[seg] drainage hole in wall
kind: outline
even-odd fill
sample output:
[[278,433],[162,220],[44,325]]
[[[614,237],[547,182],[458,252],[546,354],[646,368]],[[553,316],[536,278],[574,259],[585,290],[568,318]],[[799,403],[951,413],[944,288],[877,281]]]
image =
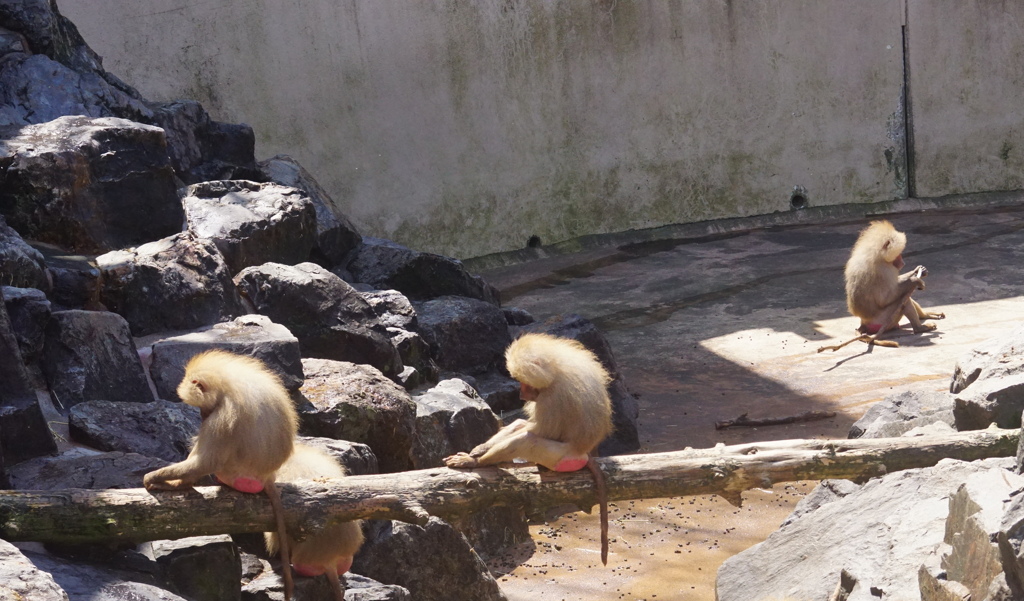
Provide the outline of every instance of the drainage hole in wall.
[[539,248],[542,244],[540,237],[536,235],[531,235],[528,239],[527,244],[527,248]]
[[806,191],[799,187],[796,188],[791,195],[790,202],[791,208],[797,210],[806,208],[809,204]]

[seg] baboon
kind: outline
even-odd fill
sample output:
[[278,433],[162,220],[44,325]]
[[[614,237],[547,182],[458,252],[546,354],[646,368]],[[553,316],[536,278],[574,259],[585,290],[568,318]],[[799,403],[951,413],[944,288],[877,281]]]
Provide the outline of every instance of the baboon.
[[907,316],[915,333],[935,330],[935,324],[923,323],[924,319],[943,319],[945,314],[927,312],[910,296],[917,290],[925,290],[924,278],[929,274],[923,265],[903,275],[898,274],[904,265],[902,254],[906,244],[906,235],[896,230],[889,221],[874,221],[860,233],[845,268],[847,303],[850,313],[861,320],[857,337],[838,345],[821,347],[817,351],[836,350],[857,340],[888,347],[899,347],[898,342],[880,339],[881,335],[899,328],[901,317]]
[[505,355],[508,371],[521,385],[521,398],[527,402],[524,408],[528,418],[508,425],[469,453],[459,453],[446,458],[444,463],[451,468],[471,468],[502,463],[518,458],[535,463],[555,471],[575,471],[587,466],[594,476],[601,510],[602,562],[607,564],[607,494],[603,475],[591,454],[600,442],[612,431],[611,402],[606,389],[611,377],[594,354],[577,341],[544,334],[528,333],[512,342]]
[[[338,576],[351,568],[354,556],[364,541],[360,519],[328,525],[322,530],[300,541],[289,538],[292,566],[296,573],[305,576],[326,575],[332,586],[336,601],[344,601],[344,593]],[[338,461],[326,453],[304,444],[296,443],[294,453],[277,472],[278,481],[287,482],[301,479],[344,478],[348,473]],[[265,536],[268,553],[274,555],[279,547],[280,536],[276,533],[267,532]]]
[[[186,403],[200,408],[202,423],[188,456],[185,460],[145,474],[143,482],[148,490],[175,490],[189,487],[207,475],[214,474],[219,482],[242,492],[255,493],[265,491],[273,506],[279,534],[285,535],[285,524],[281,499],[275,484],[276,472],[292,454],[298,423],[297,414],[287,392],[276,375],[257,359],[213,349],[197,355],[187,363],[184,377],[177,389],[178,396]],[[293,591],[288,544],[285,538],[280,547],[286,599],[290,599]]]

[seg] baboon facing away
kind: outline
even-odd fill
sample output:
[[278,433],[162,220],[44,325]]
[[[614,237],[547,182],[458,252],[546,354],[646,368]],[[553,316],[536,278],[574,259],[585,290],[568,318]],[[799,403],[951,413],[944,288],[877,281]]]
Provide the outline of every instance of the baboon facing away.
[[[246,493],[266,492],[274,508],[278,532],[284,536],[285,526],[282,503],[275,483],[277,471],[292,454],[298,419],[294,406],[278,377],[259,360],[214,349],[195,356],[187,364],[184,377],[176,392],[185,403],[199,407],[202,423],[186,460],[146,473],[143,484],[148,490],[175,490],[189,487],[207,475],[214,474],[221,483]],[[288,545],[286,540],[280,547],[286,599],[290,599],[293,591]]]

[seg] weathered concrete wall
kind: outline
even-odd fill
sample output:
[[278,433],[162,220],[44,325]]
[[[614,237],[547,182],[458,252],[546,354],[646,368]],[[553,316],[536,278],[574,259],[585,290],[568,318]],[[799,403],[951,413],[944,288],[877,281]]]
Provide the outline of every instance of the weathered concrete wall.
[[1024,2],[976,0],[908,0],[908,25],[907,30],[916,181],[915,194],[922,197],[961,193],[1024,188]]
[[60,7],[104,58],[106,67],[154,99],[195,98],[218,119],[251,123],[258,135],[258,158],[288,152],[314,173],[364,233],[390,238],[415,248],[464,257],[524,247],[533,234],[547,244],[585,234],[790,210],[794,186],[802,187],[811,206],[892,199],[906,195],[902,103],[902,0],[716,0],[710,1],[408,0],[206,0],[60,0]]

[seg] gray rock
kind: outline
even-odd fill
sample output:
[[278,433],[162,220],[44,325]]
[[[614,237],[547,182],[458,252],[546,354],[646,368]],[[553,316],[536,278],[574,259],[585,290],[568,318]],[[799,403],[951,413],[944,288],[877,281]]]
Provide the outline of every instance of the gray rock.
[[837,479],[827,479],[820,482],[814,489],[798,502],[792,513],[781,523],[780,529],[795,521],[801,517],[818,509],[827,504],[845,497],[859,490],[861,485],[855,483],[849,480]]
[[435,387],[413,398],[417,405],[416,420],[417,435],[414,450],[419,468],[442,467],[444,458],[457,452],[467,452],[497,433],[501,426],[500,421],[470,385],[458,379],[449,379],[438,383]]
[[501,304],[498,290],[478,276],[474,276],[467,271],[461,262],[455,259],[434,254],[414,251],[391,241],[364,236],[362,245],[352,252],[346,268],[357,281],[369,284],[379,289],[396,289],[411,299],[424,300],[445,296],[460,296],[481,300],[497,306]]
[[956,364],[950,386],[950,392],[954,394],[962,392],[978,380],[1016,375],[1024,371],[1024,325],[1004,335],[990,339],[980,344],[959,359]]
[[10,468],[11,483],[15,489],[48,490],[60,490],[70,488],[103,489],[110,488],[140,488],[144,474],[167,465],[167,461],[134,453],[112,452],[99,452],[79,448],[67,451],[56,457],[41,457],[29,460]]
[[520,383],[500,371],[494,370],[477,375],[472,383],[480,396],[494,412],[500,415],[506,412],[515,411],[523,407]]
[[910,390],[887,397],[869,408],[865,415],[851,426],[848,438],[869,438],[898,437],[914,428],[937,422],[953,425],[954,421],[953,414],[954,396],[944,391]]
[[299,392],[309,402],[309,406],[299,407],[300,433],[306,436],[318,436],[357,442],[369,445],[378,459],[380,469],[383,473],[402,471],[419,467],[415,462],[413,452],[416,428],[416,404],[405,391],[373,367],[346,362],[316,359],[303,359],[303,368],[307,378]]
[[338,460],[345,468],[348,475],[366,475],[379,473],[378,462],[372,450],[368,445],[329,438],[300,436],[298,440],[307,445],[322,450]]
[[[958,488],[949,500],[949,514],[946,521],[944,541],[949,550],[942,555],[940,567],[947,581],[962,583],[973,599],[985,599],[989,589],[1003,570],[998,547],[992,540],[998,531],[1006,499],[1011,491],[1010,484],[1002,473],[990,472],[987,479],[972,478]],[[1019,486],[1024,480],[1018,477],[1015,484]]]
[[[400,522],[385,522],[377,532],[370,536],[355,560],[353,570],[384,583],[395,584],[406,588],[416,601],[485,601],[506,599],[484,563],[472,549],[466,539],[454,527],[432,516],[426,526],[422,527]],[[424,553],[423,549],[430,549],[430,553]]]
[[[411,601],[413,598],[406,589],[399,586],[382,584],[370,578],[349,572],[342,576],[341,581],[345,589],[345,601]],[[277,573],[269,570],[242,587],[242,601],[284,601],[283,582]],[[335,598],[326,577],[309,578],[296,576],[294,601],[319,601]]]
[[962,392],[956,396],[953,413],[957,430],[962,431],[987,428],[991,422],[1002,428],[1019,428],[1021,424],[1021,415],[1024,410],[1024,371],[1016,374],[999,377],[987,377],[974,382],[969,389]]
[[[71,601],[190,601],[163,588],[154,575],[150,573],[108,568],[91,563],[54,557],[46,553],[26,552],[25,555],[40,569],[50,573],[56,583],[64,589]],[[36,597],[26,597],[26,601],[30,599],[34,601]]]
[[50,290],[50,280],[47,274],[46,265],[42,254],[23,240],[21,236],[12,228],[8,226],[4,217],[0,215],[0,285],[24,288],[37,288],[43,290]]
[[278,155],[259,163],[259,168],[266,178],[278,184],[302,190],[310,199],[315,207],[317,227],[317,239],[312,260],[326,267],[332,267],[341,262],[349,252],[360,245],[362,238],[357,229],[342,212],[338,210],[334,201],[310,173],[291,157],[286,155]]
[[77,404],[70,410],[69,423],[70,434],[73,440],[102,451],[117,451],[140,454],[173,462],[181,461],[189,454],[192,439],[198,431],[202,421],[198,408],[182,403],[159,400],[146,403],[129,403],[105,401],[90,401]]
[[192,601],[224,601],[241,598],[241,563],[239,549],[228,535],[191,537],[182,539],[154,541],[148,545],[148,550],[159,567],[162,577],[170,584],[173,591]]
[[620,373],[609,343],[605,337],[592,322],[576,314],[555,315],[543,322],[533,323],[521,329],[525,332],[539,332],[577,340],[596,355],[612,378],[608,391],[612,402],[614,431],[598,448],[598,455],[605,456],[636,451],[640,446],[637,424],[640,409],[636,400],[628,390]]
[[[81,56],[80,52],[68,53],[59,58],[26,52],[8,54],[0,68],[0,127],[21,127],[32,124],[41,124],[67,115],[80,115],[93,118],[120,117],[140,121],[145,121],[151,112],[140,100],[129,93],[135,91],[112,75],[100,72],[98,59],[93,66],[98,68],[75,70],[77,65],[61,64],[63,59]],[[31,0],[25,4],[44,4],[39,0]]]
[[101,300],[109,309],[125,316],[136,336],[175,330],[187,330],[228,320],[243,313],[240,297],[222,256],[212,241],[198,239],[187,233],[181,233],[128,250],[107,253],[96,258],[104,283]]
[[295,266],[268,263],[258,267],[246,268],[236,276],[235,281],[242,292],[258,312],[287,327],[300,340],[303,356],[354,362],[372,365],[388,376],[400,374],[402,366],[400,356],[371,308],[357,291],[332,273],[313,263],[302,263]]
[[33,389],[27,369],[22,359],[18,343],[7,312],[4,294],[4,288],[0,287],[0,356],[5,357],[0,363],[0,486],[6,485],[8,481],[6,466],[34,457],[55,452],[57,447]]
[[155,335],[147,338],[143,341],[152,344],[152,362],[150,366],[150,373],[160,399],[179,400],[176,390],[184,375],[185,367],[193,356],[207,350],[219,349],[242,355],[252,356],[260,360],[279,377],[284,387],[290,391],[298,390],[304,380],[298,339],[286,328],[261,315],[245,315],[230,321],[200,328],[188,333],[166,337]]
[[380,323],[386,327],[392,327],[407,330],[415,330],[417,325],[417,315],[413,306],[407,297],[397,290],[373,290],[360,293],[377,316]]
[[175,190],[174,173],[168,161],[163,130],[119,118],[58,117],[47,123],[25,126],[0,144],[0,171],[5,173],[4,186],[0,187],[0,207],[4,207],[8,223],[23,235],[81,252],[102,252],[143,243],[180,231],[183,213]]
[[933,565],[944,548],[945,527],[950,510],[950,498],[965,483],[975,502],[984,507],[983,520],[992,529],[993,516],[1001,515],[1004,500],[1010,492],[1024,484],[1024,479],[1007,470],[1012,460],[996,459],[973,462],[942,460],[935,467],[897,472],[868,482],[851,493],[830,502],[789,522],[761,543],[727,560],[719,570],[717,578],[717,600],[726,601],[773,598],[826,599],[835,588],[843,568],[856,578],[857,585],[849,597],[850,601],[866,601],[873,598],[893,599],[918,598],[918,570],[923,563]]
[[[397,350],[403,365],[416,371],[419,377],[419,382],[411,387],[413,388],[428,381],[437,381],[438,373],[438,368],[431,355],[430,347],[420,334],[396,327],[388,327],[386,330],[394,346]],[[406,389],[412,389],[407,384]]]
[[107,312],[71,310],[53,313],[46,330],[43,370],[55,401],[65,410],[82,401],[99,400],[134,402],[148,402],[154,400],[126,320],[119,315]]
[[26,600],[39,601],[68,601],[69,597],[65,591],[56,583],[51,575],[35,566],[18,548],[6,541],[0,539],[0,599],[12,601]]
[[188,230],[197,237],[212,240],[221,252],[232,274],[236,274],[246,267],[261,265],[268,262],[291,264],[300,263],[308,259],[316,239],[316,212],[309,198],[301,190],[270,183],[259,183],[243,180],[199,182],[188,187],[182,199]]
[[525,326],[535,322],[536,321],[532,314],[525,310],[517,307],[503,307],[502,310],[506,318],[508,325],[513,326]]
[[45,339],[45,328],[49,320],[51,312],[51,304],[41,290],[28,288],[3,287],[2,297],[6,305],[12,331],[16,339],[24,362],[31,363],[38,361],[41,357]]
[[262,179],[255,164],[255,134],[250,126],[243,124],[230,124],[213,121],[199,103],[191,100],[178,100],[167,103],[151,103],[152,117],[143,121],[157,125],[164,129],[167,139],[167,150],[171,163],[179,177],[187,184],[205,181],[244,179]]
[[483,301],[465,297],[445,296],[436,299],[414,304],[418,317],[418,331],[430,345],[431,353],[440,369],[474,375],[504,364],[504,352],[511,340],[503,313],[499,307]]

